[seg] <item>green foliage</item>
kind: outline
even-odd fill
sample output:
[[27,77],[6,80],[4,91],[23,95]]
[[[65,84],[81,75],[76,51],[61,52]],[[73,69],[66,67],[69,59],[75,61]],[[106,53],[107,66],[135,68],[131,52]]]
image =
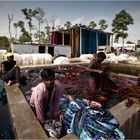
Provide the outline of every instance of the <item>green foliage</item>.
[[24,33],[19,37],[19,42],[22,43],[26,42],[30,42],[31,39],[29,33],[25,31],[26,32],[22,32]]
[[[25,8],[20,11],[22,11],[24,15],[26,20],[28,20],[28,23],[30,31],[30,41],[32,44],[32,35],[31,31],[33,26],[32,23],[32,18],[36,16],[37,13],[38,15],[38,11],[30,9],[29,7],[29,9]],[[26,34],[23,34],[20,36],[25,36],[26,39]],[[21,39],[22,38],[18,39],[21,40]],[[23,37],[23,38],[24,38],[25,37]]]
[[50,20],[51,26],[51,30],[54,31],[56,29],[55,24],[57,17],[58,16],[53,15]]
[[[42,44],[46,44],[46,39],[45,32],[41,31],[39,34],[39,32],[35,33],[34,37],[37,38],[40,38],[40,41],[38,41]],[[40,36],[41,37],[39,37],[39,36]]]
[[[41,23],[42,25],[45,21],[44,17],[46,13],[45,12],[42,8],[38,7],[35,9],[35,14],[36,12],[35,17],[37,19],[38,23],[38,33],[35,34],[40,34],[38,36],[39,44],[40,44],[42,40],[41,41],[42,37],[41,39],[42,35],[40,30],[41,26]],[[43,38],[44,38],[44,37],[43,36]]]
[[74,28],[83,26],[82,23],[78,23],[80,24],[76,24],[71,27],[75,27]]
[[91,21],[88,26],[90,29],[94,29],[97,25],[94,21]]
[[8,50],[8,48],[10,45],[10,43],[7,37],[3,36],[1,36],[0,39],[0,49],[4,49]]
[[108,26],[107,21],[103,19],[99,21],[99,24],[100,28],[98,28],[102,31],[106,30],[106,29]]
[[72,25],[70,21],[67,21],[64,25],[64,26],[66,29],[70,29]]
[[119,38],[122,38],[123,39],[123,43],[124,43],[124,39],[126,39],[128,35],[126,31],[128,31],[128,25],[133,24],[134,24],[134,20],[131,15],[124,10],[123,9],[120,13],[116,14],[115,18],[113,20],[112,27],[112,31],[115,35],[115,42],[118,42]]

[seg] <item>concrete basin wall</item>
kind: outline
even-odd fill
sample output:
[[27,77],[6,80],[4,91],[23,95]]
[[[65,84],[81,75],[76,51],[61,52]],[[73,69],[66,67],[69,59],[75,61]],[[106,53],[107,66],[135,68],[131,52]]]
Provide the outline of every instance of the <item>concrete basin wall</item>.
[[111,112],[118,120],[119,121],[121,130],[123,131],[127,139],[140,139],[140,124],[139,126],[140,122],[140,105],[138,104],[134,104],[130,107],[126,107],[125,103],[126,103],[127,100],[125,100],[121,102],[115,106],[110,109]]
[[[22,93],[19,88],[18,88],[14,85],[13,85],[9,87],[5,85],[7,94],[7,99],[10,113],[11,121],[13,126],[13,130],[15,134],[16,139],[52,139],[48,137],[42,127],[34,114],[31,109],[27,101]],[[78,137],[72,134],[69,134],[60,139],[78,139]]]
[[13,126],[13,131],[14,129],[16,139],[48,139],[47,135],[46,134],[42,128],[36,117],[30,108],[30,107],[22,93],[15,85],[13,85],[9,87],[6,86],[7,97],[9,109],[11,115],[11,119]]

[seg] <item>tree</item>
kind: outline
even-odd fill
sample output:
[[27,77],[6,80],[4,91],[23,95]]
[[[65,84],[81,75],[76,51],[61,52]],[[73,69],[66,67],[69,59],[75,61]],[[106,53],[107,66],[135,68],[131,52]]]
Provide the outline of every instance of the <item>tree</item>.
[[55,24],[57,17],[56,16],[52,16],[50,20],[52,32],[53,31],[55,30]]
[[0,49],[4,49],[8,50],[8,48],[10,45],[10,43],[7,37],[3,36],[0,36],[0,44],[1,48]]
[[[40,34],[38,30],[37,34],[36,32],[34,36],[36,37],[34,38],[40,38],[40,42],[41,44],[45,44],[46,42],[46,36],[45,32],[41,31]],[[40,36],[41,37],[39,37],[39,36]]]
[[9,33],[11,41],[12,40],[11,29],[11,23],[13,19],[13,15],[10,16],[8,13],[9,26],[8,29],[9,27]]
[[72,26],[75,28],[83,26],[82,23],[78,23],[80,24],[76,23],[76,24]]
[[93,29],[98,25],[93,21],[91,21],[88,26],[88,28]]
[[60,26],[62,25],[57,25],[56,28],[57,31],[65,30],[63,29],[65,28]]
[[15,38],[17,41],[17,33],[18,23],[15,23],[13,24],[15,28]]
[[28,32],[26,31],[25,31],[20,35],[19,40],[19,42],[22,43],[26,42],[30,42],[31,38]]
[[107,21],[103,19],[102,18],[99,22],[99,27],[100,25],[99,29],[102,31],[106,30],[106,29],[108,26]]
[[50,32],[51,28],[47,22],[47,26],[45,27],[46,35],[47,35],[46,39],[47,43],[50,43],[51,34],[51,30]]
[[71,23],[70,21],[66,21],[66,24],[65,22],[64,26],[66,29],[70,29],[72,24]]
[[38,23],[38,34],[37,32],[39,40],[39,45],[40,43],[40,36],[41,38],[40,33],[41,24],[43,24],[45,20],[44,18],[45,14],[45,12],[42,8],[38,7],[35,9],[36,13],[35,18],[37,19]]
[[127,30],[128,32],[128,25],[133,24],[134,24],[134,20],[131,15],[124,10],[123,9],[120,13],[116,14],[114,19],[113,20],[112,27],[112,31],[115,35],[115,42],[118,42],[120,37],[121,39],[122,37],[122,46],[124,46],[124,39],[126,39],[128,35]]
[[31,31],[33,26],[32,23],[32,18],[35,17],[35,16],[38,12],[35,10],[25,8],[21,10],[25,16],[25,19],[29,20],[28,21],[29,28],[30,32],[30,40],[31,38],[30,42],[32,43],[32,35]]
[[24,22],[20,20],[20,21],[17,22],[18,27],[21,29],[21,33],[22,33],[20,36],[18,41],[21,43],[28,42],[30,42],[31,38],[29,34],[25,29],[24,26]]
[[21,21],[18,21],[17,25],[18,23],[18,27],[22,28],[20,29],[24,28],[24,22],[20,20]]

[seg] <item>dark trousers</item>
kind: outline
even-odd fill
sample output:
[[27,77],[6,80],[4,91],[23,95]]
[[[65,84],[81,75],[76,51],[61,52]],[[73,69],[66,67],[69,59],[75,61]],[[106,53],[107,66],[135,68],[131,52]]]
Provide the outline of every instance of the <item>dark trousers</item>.
[[11,69],[11,70],[4,74],[1,75],[3,76],[1,76],[4,81],[8,82],[10,80],[16,82],[18,82],[20,77],[20,68],[21,67],[17,66]]

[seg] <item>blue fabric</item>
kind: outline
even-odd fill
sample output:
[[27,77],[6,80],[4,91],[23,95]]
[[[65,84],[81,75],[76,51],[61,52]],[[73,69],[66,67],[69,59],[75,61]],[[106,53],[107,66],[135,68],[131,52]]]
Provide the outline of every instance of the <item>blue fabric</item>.
[[103,32],[98,32],[98,46],[105,46],[106,45],[107,37],[106,39],[106,34]]
[[86,49],[85,46],[86,48],[85,43],[85,29],[82,29],[82,54],[85,54],[86,50]]
[[88,54],[89,52],[89,31],[87,30],[85,30],[85,54]]
[[98,34],[98,46],[101,46],[101,32],[96,33]]
[[96,33],[97,32],[93,31],[93,50],[92,50],[94,54],[97,50],[97,48],[96,41],[97,41],[96,37]]
[[96,44],[96,32],[94,31],[90,31],[90,46],[89,53],[93,54],[94,53],[96,52],[96,47],[97,49]]
[[[64,110],[64,119],[63,117],[64,124],[64,128],[67,133],[73,133],[83,140],[90,139],[94,140],[95,139],[103,140],[104,138],[105,140],[107,139],[124,140],[125,138],[123,134],[119,128],[119,124],[117,120],[109,111],[101,109],[95,110],[92,109],[83,102],[82,100],[76,99],[70,102],[68,102],[68,100],[63,98],[62,100],[61,98],[60,107],[61,105],[63,112]],[[68,106],[63,106],[63,101],[66,103],[68,103]],[[67,109],[64,107],[68,107]]]
[[93,39],[92,33],[93,32],[89,31],[89,53],[92,53],[92,49],[93,45],[92,41]]
[[96,31],[86,30],[87,29],[82,29],[82,54],[87,54],[91,53],[91,54],[96,52],[97,49],[96,44]]

